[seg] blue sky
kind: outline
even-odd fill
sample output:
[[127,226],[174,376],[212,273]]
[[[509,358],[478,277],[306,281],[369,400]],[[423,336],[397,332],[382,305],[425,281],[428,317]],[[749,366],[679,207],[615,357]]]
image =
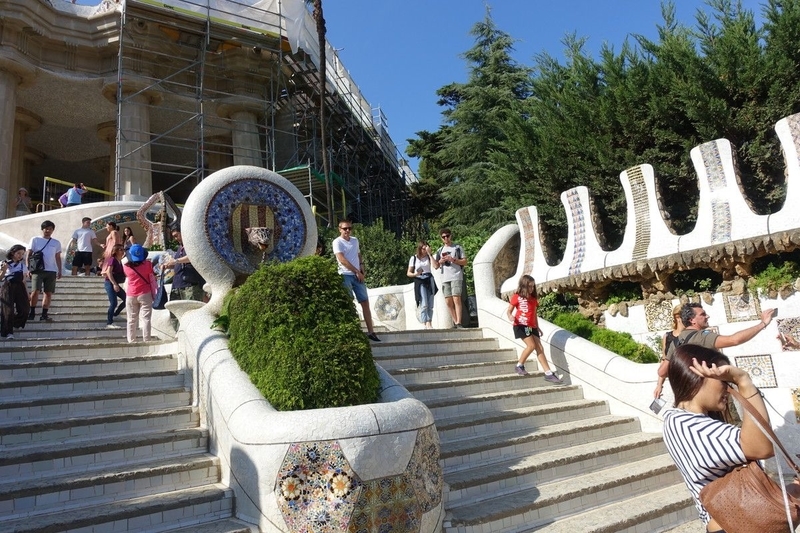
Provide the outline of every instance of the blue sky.
[[[640,34],[656,39],[658,26],[662,21],[660,0],[490,0],[487,5],[486,0],[323,0],[329,42],[339,50],[340,59],[372,106],[380,106],[388,120],[389,133],[403,154],[407,139],[416,137],[416,132],[422,130],[436,131],[441,123],[441,108],[436,105],[436,90],[452,82],[465,82],[468,78],[466,64],[460,56],[475,43],[469,32],[473,25],[484,18],[488,4],[496,26],[517,40],[513,57],[521,64],[532,67],[534,55],[545,51],[556,57],[562,57],[562,40],[569,32],[588,39],[586,50],[596,54],[604,41],[618,49],[629,34]],[[693,26],[698,9],[709,10],[704,0],[674,0],[678,20]],[[759,15],[762,9],[762,0],[741,0],[743,6]],[[100,0],[78,0],[79,4],[96,5]],[[410,161],[412,168],[416,171],[417,161]]]

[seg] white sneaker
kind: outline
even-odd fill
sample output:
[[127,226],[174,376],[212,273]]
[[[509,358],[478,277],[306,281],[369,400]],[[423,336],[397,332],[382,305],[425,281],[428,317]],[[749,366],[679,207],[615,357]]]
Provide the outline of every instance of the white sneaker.
[[121,326],[119,326],[115,324],[111,323],[113,324],[108,324],[106,325],[106,329],[122,329]]
[[13,334],[9,334],[9,335],[1,337],[0,338],[0,339],[5,340],[14,340],[14,336]]

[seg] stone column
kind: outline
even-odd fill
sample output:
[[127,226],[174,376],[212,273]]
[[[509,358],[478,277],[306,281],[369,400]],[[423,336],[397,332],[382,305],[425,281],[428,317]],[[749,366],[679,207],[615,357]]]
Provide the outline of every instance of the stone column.
[[[12,184],[12,173],[16,170],[12,164],[15,156],[14,145],[16,110],[16,92],[18,87],[27,85],[32,82],[34,73],[30,68],[4,57],[0,61],[0,219],[8,218]],[[16,198],[16,189],[13,197]]]
[[[122,102],[119,127],[120,133],[116,159],[119,163],[119,170],[116,174],[116,186],[111,189],[115,191],[116,198],[125,201],[145,201],[152,195],[152,177],[150,141],[150,106],[159,104],[163,98],[158,92],[146,89],[144,83],[131,79],[126,81],[122,91]],[[104,97],[117,104],[117,82],[106,84],[103,90]]]
[[104,188],[117,194],[115,190],[115,169],[117,153],[116,148],[117,129],[115,120],[97,124],[97,135],[100,140],[106,142],[110,145],[110,149],[108,167]]
[[259,127],[259,114],[263,112],[263,103],[255,99],[241,96],[233,96],[223,100],[217,109],[219,116],[230,119],[232,123],[231,130],[233,153],[233,165],[249,165],[263,167],[263,158],[260,144]]
[[227,167],[233,165],[232,150],[232,144],[231,137],[227,136],[212,136],[205,139],[205,160],[207,164],[208,173],[212,173]]
[[8,212],[12,217],[15,213],[14,201],[21,186],[30,189],[26,173],[25,158],[26,151],[25,138],[26,133],[37,130],[42,125],[42,119],[36,114],[17,106],[15,116],[15,120],[13,136],[13,151],[11,159],[10,182],[8,204]]

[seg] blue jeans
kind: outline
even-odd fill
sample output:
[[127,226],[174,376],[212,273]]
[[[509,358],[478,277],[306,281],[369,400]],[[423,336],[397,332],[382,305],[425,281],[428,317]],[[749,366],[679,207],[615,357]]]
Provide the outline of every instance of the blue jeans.
[[109,307],[107,313],[107,324],[112,324],[115,310],[117,305],[117,300],[118,298],[125,302],[126,300],[126,295],[124,290],[120,287],[119,291],[115,291],[112,283],[106,278],[104,285],[109,301]]
[[420,311],[419,315],[421,323],[427,323],[432,321],[433,309],[433,298],[430,290],[427,284],[423,284],[420,288]]

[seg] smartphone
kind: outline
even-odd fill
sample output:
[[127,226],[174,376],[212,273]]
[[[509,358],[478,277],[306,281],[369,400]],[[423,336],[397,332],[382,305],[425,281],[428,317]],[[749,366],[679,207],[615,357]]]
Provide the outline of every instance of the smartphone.
[[447,251],[442,253],[442,257],[449,257],[451,255],[449,251]]
[[660,398],[655,398],[649,407],[651,411],[652,411],[657,415],[658,415],[666,403],[666,401]]

